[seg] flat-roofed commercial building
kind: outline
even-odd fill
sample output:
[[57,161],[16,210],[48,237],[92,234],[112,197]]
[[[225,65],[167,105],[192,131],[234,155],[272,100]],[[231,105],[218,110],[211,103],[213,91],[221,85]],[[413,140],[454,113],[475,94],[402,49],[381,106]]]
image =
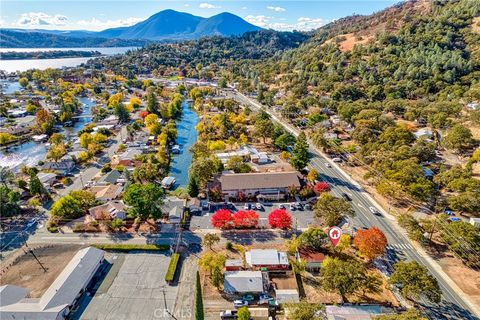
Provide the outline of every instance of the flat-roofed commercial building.
[[91,247],[79,251],[40,298],[28,298],[28,289],[11,285],[5,285],[0,288],[0,311],[1,319],[43,320],[56,320],[65,319],[72,308],[85,290],[104,260],[104,251]]
[[258,198],[261,198],[273,200],[282,200],[288,192],[288,189],[293,187],[299,189],[301,186],[301,174],[295,170],[290,172],[274,172],[233,174],[229,173],[222,174],[218,179],[220,183],[222,193],[225,199],[230,198],[239,199],[237,198],[254,196]]

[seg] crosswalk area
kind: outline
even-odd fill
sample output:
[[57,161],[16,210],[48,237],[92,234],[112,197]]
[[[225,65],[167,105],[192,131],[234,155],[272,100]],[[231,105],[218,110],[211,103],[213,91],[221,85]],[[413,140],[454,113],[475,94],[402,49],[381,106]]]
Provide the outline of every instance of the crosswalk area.
[[395,244],[387,245],[387,249],[402,250],[410,250],[414,249],[412,245],[408,243],[401,243],[399,244]]

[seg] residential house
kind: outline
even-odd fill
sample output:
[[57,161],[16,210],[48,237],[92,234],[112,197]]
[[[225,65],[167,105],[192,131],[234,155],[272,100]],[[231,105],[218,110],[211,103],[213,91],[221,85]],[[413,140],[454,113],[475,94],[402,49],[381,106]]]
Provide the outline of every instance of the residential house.
[[325,259],[325,255],[323,253],[312,250],[308,250],[302,249],[298,251],[297,250],[296,257],[299,262],[305,262],[305,268],[310,271],[314,271],[318,272],[324,259]]
[[471,217],[469,221],[469,223],[478,228],[480,228],[480,218]]
[[53,185],[56,180],[56,174],[48,172],[41,172],[36,175],[44,187],[48,189],[49,187]]
[[279,303],[287,303],[298,302],[300,301],[300,297],[298,289],[298,285],[295,276],[293,272],[288,273],[283,275],[276,274],[274,275],[270,275],[270,281],[272,285],[275,292],[276,301]]
[[288,189],[292,187],[299,189],[301,186],[301,174],[295,170],[291,172],[270,172],[256,173],[226,174],[221,174],[218,179],[218,182],[225,200],[228,201],[227,198],[240,198],[244,196],[253,196],[266,199],[277,200],[283,199],[288,192]]
[[76,254],[41,297],[33,299],[28,297],[28,290],[21,287],[10,285],[5,285],[0,287],[0,311],[1,319],[43,320],[58,320],[67,318],[68,314],[75,306],[92,279],[104,261],[104,251],[91,247],[80,250]]
[[18,125],[7,127],[6,128],[4,127],[0,128],[0,132],[3,133],[8,133],[14,135],[23,135],[29,133],[31,129],[29,128],[31,127],[23,124],[20,124]]
[[168,218],[170,223],[173,224],[178,224],[182,221],[185,203],[185,200],[180,199],[173,197],[167,197],[164,202],[161,208],[163,213],[168,213]]
[[47,161],[42,165],[40,169],[43,170],[52,170],[56,172],[61,175],[65,175],[71,172],[75,167],[75,162],[70,158],[72,157],[65,156],[58,161]]
[[413,133],[417,139],[424,138],[428,139],[432,139],[433,135],[432,131],[428,128],[422,128]]
[[225,262],[225,270],[228,271],[241,271],[243,268],[243,264],[242,260],[238,259],[227,259]]
[[260,153],[252,154],[250,157],[251,162],[259,164],[265,164],[270,162],[270,158],[269,158],[267,153],[265,152],[258,152]]
[[338,138],[338,134],[333,132],[328,132],[324,133],[324,138],[328,140],[334,140]]
[[123,173],[117,170],[112,170],[102,176],[96,183],[98,185],[118,184],[124,184],[125,182],[125,178]]
[[467,109],[472,110],[478,110],[480,107],[479,103],[475,102],[472,102],[466,105]]
[[251,293],[256,294],[265,292],[265,282],[261,271],[226,271],[224,274],[224,291],[231,294],[236,293]]
[[112,184],[108,185],[96,185],[90,188],[89,191],[94,194],[96,199],[100,201],[110,201],[115,199],[119,196],[123,189],[123,187],[119,185],[115,185]]
[[106,214],[111,219],[120,219],[125,220],[127,215],[127,209],[124,203],[120,200],[111,200],[101,205],[93,207],[89,209],[89,213],[90,217],[94,220],[104,220]]
[[274,249],[253,249],[245,253],[245,258],[247,266],[253,270],[266,269],[270,271],[275,270],[287,270],[290,268],[288,258],[286,252],[280,252]]

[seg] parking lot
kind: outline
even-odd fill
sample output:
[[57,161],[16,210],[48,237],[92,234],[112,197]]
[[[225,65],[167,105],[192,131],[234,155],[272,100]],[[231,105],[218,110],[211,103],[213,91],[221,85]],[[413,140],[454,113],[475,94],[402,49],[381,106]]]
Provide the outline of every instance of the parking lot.
[[92,297],[87,296],[82,299],[79,308],[71,319],[100,320],[128,320],[171,319],[169,312],[173,313],[177,292],[177,287],[168,285],[164,279],[169,262],[169,256],[159,253],[135,253],[127,254],[109,253],[105,258],[109,262],[108,271]]
[[[312,210],[306,210],[305,208],[293,210],[290,209],[290,204],[294,203],[280,202],[282,203],[263,203],[261,210],[256,209],[255,210],[259,215],[259,227],[268,227],[268,216],[270,212],[276,209],[279,209],[281,204],[285,206],[287,211],[293,216],[293,228],[298,229],[302,229],[307,228],[315,222],[314,215]],[[216,208],[214,205],[210,210],[207,209],[196,215],[192,215],[190,226],[191,230],[202,229],[213,229],[210,222],[212,214],[222,206],[217,204]],[[228,208],[233,211],[245,210],[244,205],[246,203],[235,203]],[[252,205],[251,211],[254,207],[255,203],[248,203]]]

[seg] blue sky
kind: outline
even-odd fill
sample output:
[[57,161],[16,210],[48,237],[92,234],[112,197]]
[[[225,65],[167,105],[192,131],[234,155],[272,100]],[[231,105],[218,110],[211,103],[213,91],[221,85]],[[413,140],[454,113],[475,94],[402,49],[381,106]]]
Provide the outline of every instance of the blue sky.
[[353,14],[369,14],[385,8],[398,2],[390,0],[365,1],[361,0],[283,0],[259,1],[255,0],[243,1],[227,0],[217,1],[199,0],[181,1],[177,0],[145,1],[110,0],[57,0],[53,1],[23,0],[1,0],[0,5],[1,12],[0,21],[1,27],[48,29],[54,29],[65,30],[70,29],[93,30],[101,30],[112,27],[131,25],[143,20],[157,12],[166,9],[172,9],[189,13],[200,16],[207,17],[226,11],[237,15],[252,23],[265,28],[270,28],[278,30],[309,30],[317,28],[333,20]]

